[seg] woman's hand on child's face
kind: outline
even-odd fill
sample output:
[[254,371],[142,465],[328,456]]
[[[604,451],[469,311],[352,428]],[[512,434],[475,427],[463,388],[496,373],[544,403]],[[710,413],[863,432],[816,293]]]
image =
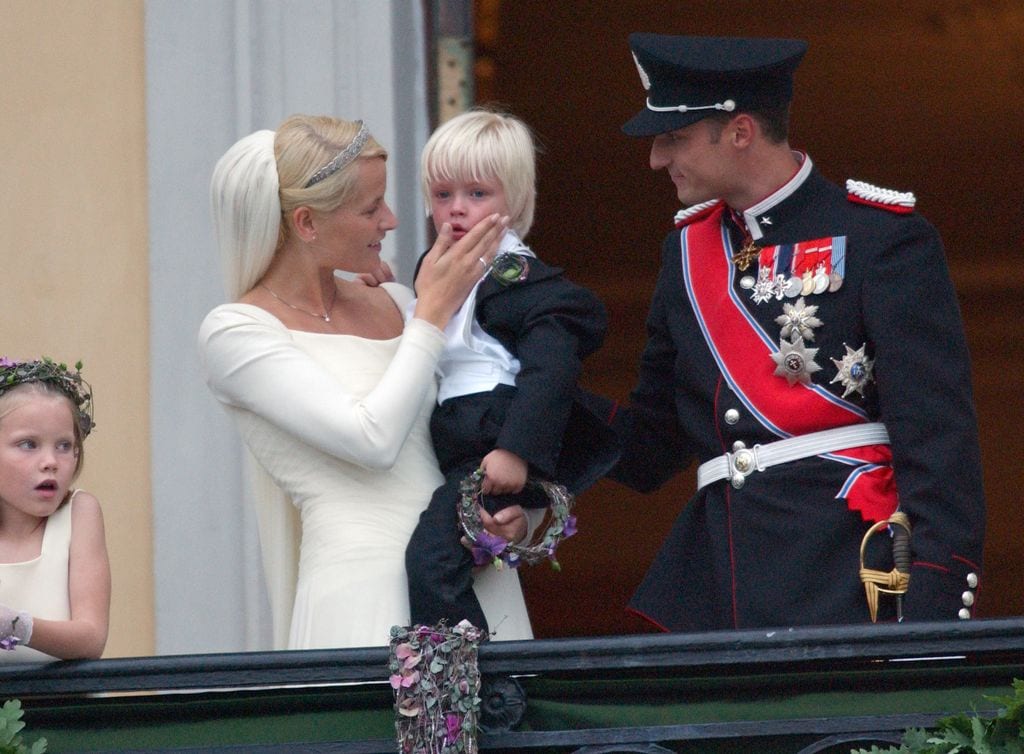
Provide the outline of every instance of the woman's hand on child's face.
[[493,450],[484,457],[480,467],[484,472],[484,476],[481,486],[481,491],[486,495],[514,494],[520,492],[526,484],[528,473],[528,464],[520,457],[509,451],[498,448]]
[[500,239],[507,227],[508,218],[493,215],[482,220],[457,242],[453,243],[451,226],[445,223],[436,241],[421,263],[415,283],[417,302],[414,316],[425,320],[442,329],[462,304],[470,291],[488,269],[496,254]]

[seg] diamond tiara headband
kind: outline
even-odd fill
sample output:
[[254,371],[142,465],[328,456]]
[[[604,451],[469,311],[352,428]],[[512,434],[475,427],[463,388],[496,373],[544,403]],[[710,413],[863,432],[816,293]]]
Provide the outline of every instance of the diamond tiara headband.
[[94,426],[92,392],[91,388],[81,375],[82,362],[78,362],[74,365],[75,371],[71,371],[65,363],[58,363],[47,357],[37,360],[19,362],[0,356],[0,396],[18,385],[35,382],[44,382],[52,385],[69,398],[77,409],[77,416],[83,439],[90,434]]
[[309,188],[337,172],[354,160],[362,150],[370,135],[362,120],[357,121],[360,127],[358,132],[352,142],[329,162],[315,172],[305,184],[304,188]]

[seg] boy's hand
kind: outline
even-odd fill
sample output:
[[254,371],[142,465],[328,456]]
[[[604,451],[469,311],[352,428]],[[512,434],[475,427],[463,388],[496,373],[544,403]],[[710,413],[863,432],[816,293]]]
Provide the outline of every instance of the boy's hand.
[[[479,512],[482,526],[490,534],[501,537],[513,543],[520,543],[526,536],[529,529],[529,521],[523,508],[518,505],[513,505],[499,511],[493,516],[481,508]],[[470,544],[467,539],[463,537],[463,544],[469,548]]]
[[499,448],[491,451],[483,458],[481,465],[484,475],[481,486],[481,491],[486,495],[493,495],[512,494],[520,492],[526,484],[528,473],[528,463],[515,454]]

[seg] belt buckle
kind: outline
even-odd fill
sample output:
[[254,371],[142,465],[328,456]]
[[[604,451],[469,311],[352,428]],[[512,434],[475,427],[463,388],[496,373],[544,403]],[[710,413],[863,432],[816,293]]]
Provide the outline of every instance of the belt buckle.
[[744,486],[746,477],[754,472],[763,470],[757,455],[758,445],[748,449],[742,441],[735,441],[732,452],[727,454],[729,470],[729,481],[736,490]]

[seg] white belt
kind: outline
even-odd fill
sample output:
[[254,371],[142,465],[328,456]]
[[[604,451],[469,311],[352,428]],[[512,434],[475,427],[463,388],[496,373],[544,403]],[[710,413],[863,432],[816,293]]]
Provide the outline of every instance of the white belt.
[[743,486],[746,477],[756,471],[763,471],[769,467],[826,453],[862,446],[889,443],[889,436],[883,423],[875,422],[831,429],[802,435],[748,448],[741,442],[735,443],[732,451],[702,463],[697,470],[697,490],[717,481],[727,478],[737,490]]

